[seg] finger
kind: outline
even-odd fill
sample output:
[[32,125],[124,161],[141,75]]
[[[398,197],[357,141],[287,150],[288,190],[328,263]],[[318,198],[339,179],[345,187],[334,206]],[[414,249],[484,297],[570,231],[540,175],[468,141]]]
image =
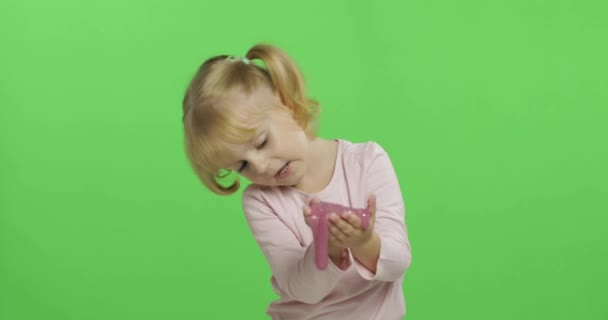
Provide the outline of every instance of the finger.
[[320,203],[320,199],[318,197],[314,197],[309,201],[311,202],[309,202],[311,206],[314,204],[318,204]]
[[333,224],[336,225],[342,220],[336,213],[329,213],[328,216],[329,221]]
[[311,208],[307,206],[303,206],[304,216],[306,224],[310,226],[311,222],[311,218],[312,212]]
[[371,194],[368,198],[368,209],[370,210],[374,210],[375,212],[376,206],[376,196],[373,194]]
[[348,222],[334,214],[330,215],[330,220],[333,225],[345,233],[346,233],[352,229],[352,227]]
[[361,221],[359,217],[355,214],[349,211],[347,211],[342,214],[342,218],[352,226],[352,228],[356,229],[360,229],[361,227]]
[[334,225],[330,227],[330,232],[331,236],[332,236],[339,241],[344,241],[347,237],[347,236],[344,232]]
[[336,228],[341,234],[343,236],[339,238],[343,241],[347,241],[346,240],[355,236],[357,235],[358,229],[353,228],[353,226],[347,222],[345,221],[341,221],[338,223],[333,225],[332,227]]
[[306,206],[303,206],[304,215],[308,216],[312,214],[312,211],[310,207],[305,205]]
[[373,222],[373,219],[375,219],[376,211],[376,196],[373,194],[369,196],[368,201],[368,209],[370,212],[370,218]]

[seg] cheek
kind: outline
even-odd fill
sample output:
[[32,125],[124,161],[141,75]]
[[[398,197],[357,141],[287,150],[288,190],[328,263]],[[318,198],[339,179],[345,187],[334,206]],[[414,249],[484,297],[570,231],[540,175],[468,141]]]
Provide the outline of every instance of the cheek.
[[272,146],[276,155],[283,157],[292,157],[300,158],[306,154],[308,139],[305,132],[298,127],[297,124],[289,125],[282,127],[275,127],[272,131],[272,135],[275,142]]
[[306,147],[305,140],[298,134],[295,134],[283,137],[282,146],[282,150],[285,156],[289,156],[290,157],[299,159],[303,157],[306,153],[307,148]]

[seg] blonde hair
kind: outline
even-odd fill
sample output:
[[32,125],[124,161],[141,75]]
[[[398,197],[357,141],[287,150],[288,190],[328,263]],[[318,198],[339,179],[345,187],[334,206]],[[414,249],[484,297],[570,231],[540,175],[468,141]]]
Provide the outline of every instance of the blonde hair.
[[[246,143],[256,131],[255,123],[267,114],[269,107],[287,107],[300,127],[311,137],[315,134],[319,103],[315,100],[307,97],[303,78],[293,60],[279,48],[266,44],[257,44],[249,49],[245,57],[248,61],[235,61],[225,60],[231,56],[219,55],[208,59],[201,65],[188,86],[183,101],[183,119],[186,155],[194,171],[205,186],[218,195],[230,195],[237,191],[240,185],[239,177],[230,170],[221,167],[227,163],[227,153],[223,147],[224,143]],[[265,106],[265,110],[253,108],[252,112],[245,115],[237,113],[230,105],[230,94],[236,90],[248,95],[258,89],[270,89],[281,98],[283,106]],[[254,63],[259,59],[266,66],[259,66]]]

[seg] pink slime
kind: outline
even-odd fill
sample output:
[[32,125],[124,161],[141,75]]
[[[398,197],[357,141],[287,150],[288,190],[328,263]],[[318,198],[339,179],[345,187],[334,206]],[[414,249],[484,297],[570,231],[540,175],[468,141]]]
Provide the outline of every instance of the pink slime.
[[356,209],[328,202],[316,202],[311,205],[311,226],[313,231],[313,235],[315,254],[315,261],[318,269],[323,270],[327,267],[329,259],[328,255],[329,227],[329,214],[334,213],[340,216],[344,212],[349,211],[359,217],[364,230],[369,227],[369,220],[370,214],[368,209]]

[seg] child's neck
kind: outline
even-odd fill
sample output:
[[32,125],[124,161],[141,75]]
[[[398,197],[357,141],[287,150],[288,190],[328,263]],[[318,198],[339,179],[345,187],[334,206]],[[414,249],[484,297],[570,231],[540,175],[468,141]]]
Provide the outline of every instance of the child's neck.
[[310,155],[307,167],[307,173],[296,187],[302,191],[308,193],[314,193],[322,191],[330,182],[334,172],[338,148],[338,142],[334,140],[329,140],[318,138],[313,138],[310,142]]

